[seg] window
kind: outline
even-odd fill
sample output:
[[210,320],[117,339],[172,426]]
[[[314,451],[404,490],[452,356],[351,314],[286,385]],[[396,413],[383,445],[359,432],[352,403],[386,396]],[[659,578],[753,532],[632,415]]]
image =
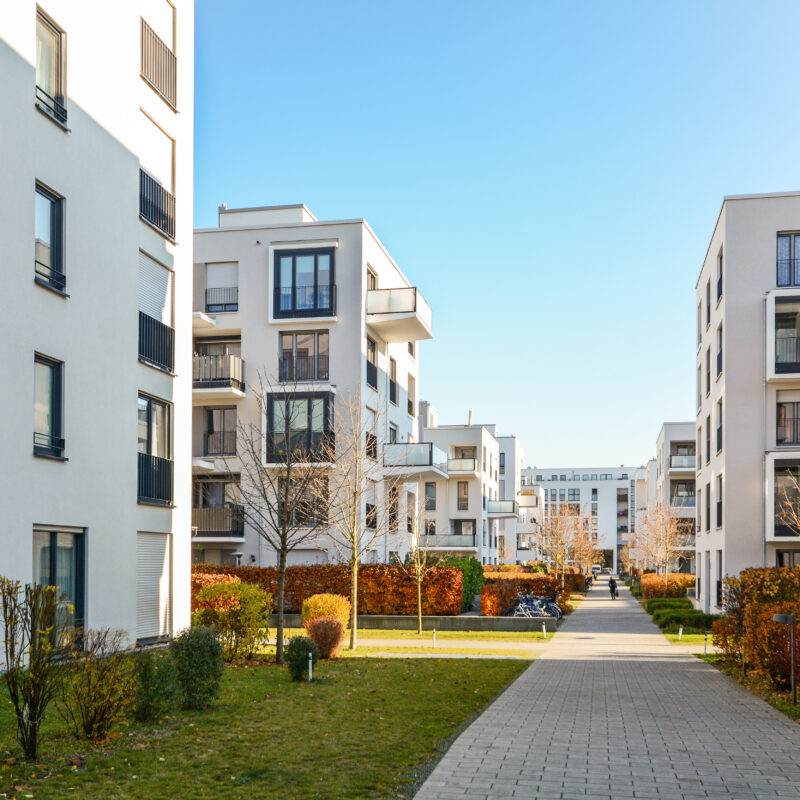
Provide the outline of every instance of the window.
[[365,503],[365,511],[366,527],[373,530],[377,529],[377,505],[370,503]]
[[485,509],[486,507],[486,499],[487,501],[486,492],[486,486],[484,482],[482,485],[482,508]]
[[267,413],[269,432],[267,438],[267,461],[273,463],[286,460],[290,451],[294,460],[311,460],[328,459],[333,456],[333,434],[332,430],[333,406],[333,395],[329,393],[295,393],[291,395],[272,394],[268,396]]
[[464,511],[468,510],[468,481],[457,481],[457,511]]
[[702,300],[697,307],[697,345],[699,349],[701,343],[702,335]]
[[415,416],[416,386],[415,378],[410,373],[408,376],[408,414],[413,417]]
[[568,489],[568,500],[574,502],[580,502],[580,488]]
[[795,286],[800,285],[800,234],[778,234],[777,239],[777,286]]
[[[56,586],[58,590],[56,621],[56,628],[62,628],[67,625],[80,629],[85,623],[85,535],[81,533],[35,529],[33,533],[33,582],[45,586]],[[69,614],[69,605],[74,608],[73,615]]]
[[500,452],[499,457],[499,474],[504,475],[505,473],[505,453]]
[[391,423],[388,428],[388,441],[393,444],[397,442],[398,430],[397,426]]
[[699,470],[702,461],[702,425],[697,428],[697,465]]
[[795,372],[800,371],[800,298],[776,298],[775,307],[775,373]]
[[557,489],[554,488],[550,490],[550,500],[554,502],[557,500]]
[[723,447],[723,402],[721,398],[716,405],[717,424],[716,433],[716,449],[717,453],[721,452]]
[[174,367],[173,293],[173,275],[171,271],[140,250],[138,287],[139,303],[139,360],[163,371],[171,373]]
[[796,510],[800,504],[800,493],[797,488],[800,483],[800,466],[795,462],[780,462],[776,461],[774,467],[774,504],[775,512],[774,535],[797,537],[799,533],[791,522],[795,516]]
[[436,524],[434,520],[425,520],[424,525],[424,530],[425,536],[436,536]]
[[487,448],[483,447],[482,452],[482,468],[483,472],[487,472],[487,456],[486,449]]
[[389,530],[392,531],[397,531],[398,527],[398,506],[399,502],[398,497],[398,489],[394,486],[390,486],[388,490],[389,500],[388,514]]
[[138,402],[138,495],[140,502],[167,505],[172,503],[173,468],[170,449],[170,407],[167,402],[145,395],[139,395]]
[[776,566],[781,567],[800,567],[800,550],[778,550],[776,556]]
[[410,341],[409,343],[408,341],[408,354],[413,358],[415,358],[415,343]]
[[61,292],[65,290],[66,278],[64,271],[63,236],[63,199],[37,183],[35,190],[35,279],[37,283]]
[[142,145],[139,149],[140,156],[140,218],[172,240],[175,235],[175,154],[176,142],[143,110],[139,117],[139,130]]
[[424,509],[427,511],[431,511],[436,510],[436,482],[425,482],[425,496]]
[[52,21],[37,9],[36,34],[36,66],[35,70],[36,88],[36,106],[63,125],[67,119],[67,111],[65,105],[66,90],[65,33]]
[[329,377],[329,335],[327,331],[304,331],[302,332],[285,332],[280,334],[280,345],[281,349],[279,371],[279,378],[280,382],[295,381],[326,381]]
[[237,414],[236,407],[227,407],[223,408],[206,408],[206,429],[204,435],[204,456],[231,456],[236,454]]
[[562,481],[566,481],[566,476],[565,474],[561,474],[559,477],[559,480]]
[[711,316],[711,282],[709,278],[706,287],[706,295],[705,299],[706,305],[706,327],[710,326]]
[[238,262],[218,262],[205,264],[206,287],[205,292],[205,312],[210,313],[238,312]]
[[378,439],[376,433],[376,413],[370,409],[366,409],[365,454],[368,458],[375,460],[378,456]]
[[373,291],[378,289],[378,283],[377,276],[372,269],[368,268],[367,271],[367,291]]
[[711,449],[711,417],[709,414],[706,418],[706,439],[705,443],[706,447],[706,464],[710,463]]
[[711,349],[709,346],[706,351],[706,395],[708,396],[711,391]]
[[62,383],[63,363],[35,354],[34,361],[34,402],[33,455],[58,458],[62,457],[65,445],[63,434],[62,403]]
[[721,249],[717,258],[717,292],[716,296],[718,301],[721,299],[723,291],[723,250]]
[[557,491],[559,491],[559,501],[564,502],[566,498],[565,493],[565,489],[561,488]]
[[475,520],[453,520],[453,526],[454,534],[474,537],[475,533]]
[[702,403],[702,366],[698,365],[697,371],[696,392],[696,406],[699,411]]
[[538,482],[543,482],[544,480],[544,476],[542,475],[536,475],[535,477],[535,481]]
[[702,525],[702,489],[698,487],[697,492],[697,517],[696,526],[698,534],[703,530]]
[[366,342],[367,359],[366,368],[366,381],[368,386],[377,390],[378,381],[377,354],[377,345],[371,338],[367,337]]
[[800,444],[800,402],[778,402],[776,417],[777,421],[776,442],[777,445],[793,445]]
[[722,527],[723,511],[722,497],[723,485],[723,479],[721,475],[716,477],[716,527],[718,528]]
[[707,483],[705,487],[705,528],[707,531],[711,529],[711,492],[710,490],[711,484]]
[[594,486],[591,490],[591,500],[593,501],[597,501],[598,497],[598,489]]
[[722,325],[720,325],[717,330],[717,341],[716,364],[716,376],[719,377],[722,373],[722,360],[723,346]]
[[333,248],[314,250],[277,251],[275,254],[274,281],[274,314],[276,318],[311,316],[331,316],[335,314],[334,254]]
[[395,358],[389,358],[389,399],[392,404],[397,405],[398,400],[397,397],[398,390],[397,381],[397,364]]

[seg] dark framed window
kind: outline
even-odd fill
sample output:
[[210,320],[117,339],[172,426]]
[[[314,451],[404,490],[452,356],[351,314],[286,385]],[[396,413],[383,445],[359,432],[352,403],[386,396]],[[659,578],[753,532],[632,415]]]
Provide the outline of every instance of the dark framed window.
[[722,498],[723,488],[723,479],[721,475],[716,477],[716,527],[721,529],[723,521],[723,502]]
[[280,382],[293,381],[327,381],[329,376],[329,332],[321,331],[284,332],[280,334],[280,359],[279,378]]
[[800,503],[800,493],[797,488],[800,483],[800,465],[796,462],[780,462],[776,461],[774,467],[774,502],[775,514],[774,535],[784,537],[799,537],[800,533],[791,522]]
[[396,443],[398,440],[397,438],[398,434],[398,430],[396,426],[390,423],[388,430],[388,440],[390,444]]
[[800,403],[796,402],[779,402],[777,405],[776,422],[777,420],[776,441],[776,445],[791,445],[800,444]]
[[267,404],[268,429],[267,442],[267,461],[276,462],[285,460],[290,450],[296,460],[317,460],[321,457],[330,457],[333,441],[333,394],[326,393],[315,393],[269,394]]
[[719,400],[717,403],[717,408],[716,412],[717,416],[716,441],[716,449],[717,453],[721,452],[723,447],[723,401]]
[[777,235],[777,286],[800,286],[800,233]]
[[34,358],[34,408],[33,449],[34,455],[59,458],[63,456],[65,444],[63,433],[63,404],[62,399],[63,363],[38,354]]
[[706,418],[706,424],[705,428],[706,436],[706,464],[710,463],[711,449],[711,417],[709,414]]
[[373,530],[378,528],[377,509],[377,505],[370,503],[366,503],[365,508],[366,527]]
[[138,501],[151,504],[168,505],[172,503],[173,493],[173,463],[171,459],[171,409],[169,403],[147,395],[139,394],[138,401]]
[[425,500],[424,509],[427,511],[431,511],[436,510],[436,482],[425,482]]
[[399,495],[397,487],[393,486],[390,486],[388,492],[389,496],[388,519],[390,531],[396,531],[398,528],[398,517]]
[[457,481],[457,510],[461,511],[468,510],[468,504],[469,498],[468,485],[468,481]]
[[66,283],[64,267],[63,238],[63,198],[37,183],[35,189],[35,225],[34,229],[35,241],[35,260],[34,265],[36,282],[60,292],[64,291]]
[[36,106],[62,125],[66,125],[67,113],[65,104],[66,90],[66,36],[62,29],[41,11],[37,9],[36,30],[36,63],[35,68],[36,90]]
[[709,278],[706,287],[706,326],[710,325],[711,317],[711,282]]
[[333,248],[276,251],[274,266],[274,318],[313,316],[331,316],[335,314],[335,268]]
[[392,404],[397,405],[398,401],[397,369],[397,364],[395,359],[390,357],[389,362],[389,399]]
[[[85,534],[72,532],[40,530],[33,531],[33,582],[45,586],[56,586],[58,595],[56,627],[62,629],[67,626],[78,628],[85,626]],[[69,614],[69,606],[73,606],[73,613]]]
[[776,298],[775,309],[775,373],[796,372],[800,371],[800,297],[788,297],[784,298]]
[[499,472],[501,475],[505,474],[505,453],[501,452],[499,455]]
[[717,341],[716,364],[716,376],[718,377],[722,374],[723,334],[722,325],[720,325],[717,330]]
[[237,407],[224,407],[220,408],[206,408],[206,427],[204,435],[204,455],[211,456],[229,456],[236,455],[237,416]]
[[705,489],[705,528],[707,531],[711,529],[711,484],[707,482]]
[[721,298],[723,293],[723,252],[721,249],[717,259],[717,292],[716,296],[718,302]]
[[377,389],[378,383],[377,348],[376,342],[367,336],[366,343],[366,377],[367,385],[374,389]]
[[576,488],[568,489],[568,500],[572,502],[576,502],[580,501],[580,489]]

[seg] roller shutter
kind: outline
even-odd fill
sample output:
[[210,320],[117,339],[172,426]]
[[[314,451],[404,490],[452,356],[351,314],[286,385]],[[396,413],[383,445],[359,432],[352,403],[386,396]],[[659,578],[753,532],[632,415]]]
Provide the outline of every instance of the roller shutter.
[[137,533],[137,640],[146,640],[170,635],[172,631],[172,601],[170,535],[157,533]]
[[172,328],[172,273],[167,269],[146,254],[139,251],[139,310],[144,313]]

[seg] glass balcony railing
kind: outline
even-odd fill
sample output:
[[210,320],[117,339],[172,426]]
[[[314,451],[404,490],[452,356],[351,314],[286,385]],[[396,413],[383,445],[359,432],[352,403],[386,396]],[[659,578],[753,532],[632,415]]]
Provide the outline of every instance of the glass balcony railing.
[[420,443],[393,443],[385,444],[383,450],[383,460],[384,466],[397,468],[404,467],[432,467],[445,472],[447,468],[447,456],[443,450],[428,441]]
[[696,464],[696,455],[670,455],[670,468],[695,468]]
[[432,310],[416,287],[403,287],[388,289],[375,289],[367,291],[366,314],[382,314],[415,313],[427,328],[432,328]]
[[466,548],[474,548],[476,545],[476,535],[445,534],[433,534],[420,536],[420,545],[423,547],[442,547],[455,549]]
[[450,458],[447,462],[447,468],[448,472],[475,472],[477,468],[476,458]]
[[489,500],[487,503],[487,510],[488,514],[498,514],[517,515],[519,512],[518,504],[514,501],[506,500]]

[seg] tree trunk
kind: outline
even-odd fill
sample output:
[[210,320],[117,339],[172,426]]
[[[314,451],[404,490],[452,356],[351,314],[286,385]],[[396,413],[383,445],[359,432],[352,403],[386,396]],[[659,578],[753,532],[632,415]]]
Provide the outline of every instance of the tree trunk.
[[355,650],[357,646],[357,615],[358,611],[357,602],[358,574],[358,561],[354,554],[350,561],[351,573],[351,622],[350,649]]
[[417,612],[418,630],[418,634],[421,635],[423,631],[422,628],[422,604],[421,593],[422,577],[420,569],[418,565],[417,570]]
[[283,548],[279,553],[277,596],[277,620],[276,643],[276,664],[283,664],[284,656],[284,607],[285,585],[286,563],[286,552]]

